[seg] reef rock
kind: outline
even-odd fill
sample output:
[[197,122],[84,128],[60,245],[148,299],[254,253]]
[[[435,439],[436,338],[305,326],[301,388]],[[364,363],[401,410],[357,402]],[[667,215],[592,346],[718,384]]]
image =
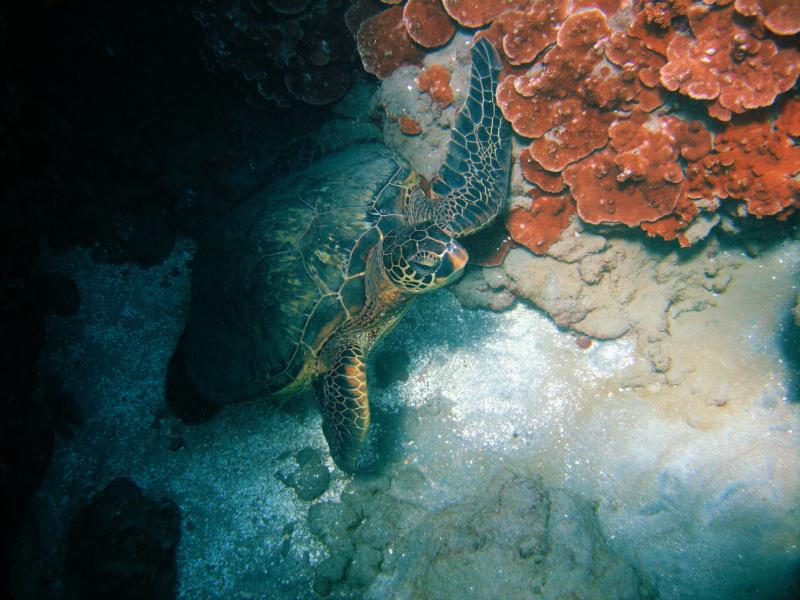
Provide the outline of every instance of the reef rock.
[[[436,51],[426,54],[423,68],[414,65],[402,66],[393,71],[382,83],[378,97],[386,117],[383,131],[385,143],[402,154],[410,163],[414,171],[427,178],[431,178],[438,170],[442,163],[449,143],[451,126],[457,110],[464,101],[470,61],[469,35],[457,33],[449,43]],[[449,82],[434,89],[425,76],[443,69],[450,70]],[[398,124],[401,117],[415,120],[419,125],[419,133],[412,136],[406,135]]]
[[714,295],[724,292],[738,263],[735,258],[717,256],[715,249],[686,261],[674,251],[662,259],[651,253],[636,240],[610,239],[586,231],[574,221],[556,243],[541,257],[521,248],[512,249],[501,266],[472,272],[451,289],[464,306],[500,310],[514,303],[512,297],[525,300],[546,312],[558,325],[597,339],[615,339],[632,332],[638,341],[640,351],[649,361],[654,371],[663,373],[669,370],[670,363],[659,350],[659,343],[668,336],[669,321],[685,311],[698,311],[714,304]]
[[177,581],[175,554],[180,535],[180,511],[172,500],[164,498],[157,500],[149,497],[129,478],[117,478],[93,497],[88,504],[78,511],[70,525],[66,569],[80,598],[117,598],[122,599],[149,598],[164,600],[174,597]]
[[381,597],[448,598],[495,597],[498,582],[486,573],[502,573],[503,596],[525,597],[533,590],[545,597],[649,598],[654,596],[629,564],[609,549],[599,529],[592,505],[565,491],[547,488],[540,478],[517,468],[500,469],[475,498],[463,499],[432,510],[421,498],[430,484],[422,473],[413,467],[401,467],[388,477],[352,481],[346,488],[339,503],[322,502],[312,506],[308,515],[310,531],[324,543],[330,555],[318,565],[314,588],[320,595],[376,594]]

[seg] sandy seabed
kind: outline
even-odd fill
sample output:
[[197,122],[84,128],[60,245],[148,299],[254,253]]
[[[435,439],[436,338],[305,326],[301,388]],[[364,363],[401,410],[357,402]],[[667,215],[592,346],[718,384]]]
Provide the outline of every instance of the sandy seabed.
[[[657,370],[635,327],[620,337],[579,349],[574,332],[558,328],[546,314],[521,301],[501,312],[463,308],[449,289],[426,296],[372,355],[398,351],[410,357],[407,379],[372,388],[377,475],[353,480],[325,460],[333,481],[321,498],[305,503],[276,476],[303,446],[327,451],[313,400],[305,397],[277,408],[266,401],[227,407],[208,423],[188,428],[164,412],[163,381],[168,359],[186,319],[192,245],[182,240],[166,262],[152,269],[95,264],[87,251],[77,250],[51,258],[51,267],[75,279],[81,291],[81,310],[72,318],[50,318],[42,371],[58,374],[77,399],[87,420],[72,439],[59,439],[48,475],[37,495],[22,537],[39,556],[23,557],[15,569],[18,590],[37,572],[58,572],[68,519],[85,500],[116,476],[128,475],[151,494],[171,496],[181,508],[183,533],[178,552],[180,598],[312,598],[312,585],[337,597],[441,598],[458,594],[476,597],[557,597],[561,594],[610,598],[779,598],[790,592],[800,556],[800,455],[796,331],[791,315],[800,269],[800,243],[786,240],[753,259],[736,250],[719,250],[717,256],[737,265],[723,293],[709,292],[710,301],[667,314],[668,334],[659,340],[659,354],[669,359],[667,371]],[[330,514],[357,514],[341,532]],[[675,268],[707,259],[700,251]],[[330,559],[348,557],[338,570]],[[185,446],[171,451],[176,436]]]

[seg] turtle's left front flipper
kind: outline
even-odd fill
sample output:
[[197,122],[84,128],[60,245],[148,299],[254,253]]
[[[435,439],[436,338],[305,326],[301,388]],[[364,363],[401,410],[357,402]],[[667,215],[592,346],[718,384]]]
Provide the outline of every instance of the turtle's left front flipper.
[[451,133],[451,140],[445,161],[432,183],[431,190],[436,197],[432,203],[437,219],[447,224],[452,233],[458,237],[472,233],[490,224],[504,208],[508,194],[512,147],[510,129],[497,104],[495,93],[502,66],[495,50],[487,39],[481,37],[473,47],[470,87],[467,99],[458,114]]
[[319,393],[321,405],[323,431],[330,448],[331,455],[338,466],[344,470],[352,472],[356,470],[357,462],[363,448],[370,422],[365,357],[363,349],[356,343],[343,344],[332,353],[329,366],[318,381]]

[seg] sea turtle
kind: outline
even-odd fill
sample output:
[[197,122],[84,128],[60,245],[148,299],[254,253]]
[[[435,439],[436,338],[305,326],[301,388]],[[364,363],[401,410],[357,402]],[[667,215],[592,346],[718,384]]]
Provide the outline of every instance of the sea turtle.
[[458,277],[469,257],[456,239],[489,225],[503,209],[508,195],[511,145],[509,129],[496,104],[494,95],[501,63],[490,43],[480,38],[473,47],[470,90],[457,116],[444,165],[425,191],[404,160],[382,145],[359,145],[317,161],[302,172],[283,178],[233,211],[198,243],[192,275],[191,313],[184,344],[184,367],[191,383],[206,399],[222,404],[270,394],[291,394],[308,381],[314,382],[319,394],[325,435],[335,462],[345,470],[355,470],[370,422],[365,357],[374,344],[396,324],[418,294],[444,286]]

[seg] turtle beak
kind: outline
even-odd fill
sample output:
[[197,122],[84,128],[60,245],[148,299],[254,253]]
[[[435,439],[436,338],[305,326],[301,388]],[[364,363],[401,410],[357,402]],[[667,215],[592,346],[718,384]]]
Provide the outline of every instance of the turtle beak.
[[442,286],[460,276],[469,259],[469,255],[464,247],[455,241],[443,257],[441,265],[437,273],[436,281]]

